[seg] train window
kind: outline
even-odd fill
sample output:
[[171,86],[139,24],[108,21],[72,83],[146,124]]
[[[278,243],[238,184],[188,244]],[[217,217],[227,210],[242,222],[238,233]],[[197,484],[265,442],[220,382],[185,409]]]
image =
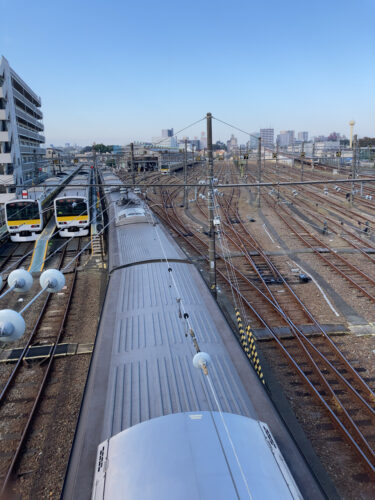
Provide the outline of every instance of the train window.
[[11,221],[22,220],[36,219],[40,219],[39,207],[37,202],[13,202],[15,203],[10,203],[6,205],[7,220]]
[[57,216],[64,216],[87,215],[87,204],[85,200],[79,199],[70,198],[68,199],[61,199],[56,201],[56,206]]

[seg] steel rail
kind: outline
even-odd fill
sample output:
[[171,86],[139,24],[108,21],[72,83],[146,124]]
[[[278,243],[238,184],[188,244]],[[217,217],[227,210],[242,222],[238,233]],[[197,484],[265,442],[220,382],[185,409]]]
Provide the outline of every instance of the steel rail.
[[[24,427],[18,445],[11,462],[8,468],[0,491],[0,495],[4,495],[9,487],[11,478],[13,474],[22,449],[25,442],[34,416],[39,404],[51,370],[57,348],[64,330],[66,320],[72,299],[75,286],[78,268],[78,263],[79,259],[76,259],[74,269],[72,274],[73,274],[67,302],[65,307],[64,314],[61,320],[55,342],[53,344],[48,357],[49,360],[42,379],[40,383],[38,391]],[[64,250],[60,260],[59,267],[61,267],[65,254]],[[24,348],[22,355],[16,364],[20,365],[20,360],[22,360],[25,350]],[[43,311],[41,314],[44,315],[47,299],[43,306]],[[37,322],[40,325],[41,318],[39,314]],[[37,330],[34,327],[33,332]]]
[[348,281],[365,295],[372,301],[375,302],[375,296],[364,288],[351,277],[339,268],[335,263],[330,260],[316,248],[301,234],[294,227],[280,212],[280,210],[286,212],[289,218],[293,219],[293,222],[305,231],[307,236],[315,241],[322,248],[326,249],[329,256],[340,261],[363,278],[371,285],[375,287],[375,280],[361,270],[356,266],[352,264],[340,255],[336,253],[329,247],[315,236],[302,224],[294,217],[290,214],[288,214],[284,208],[279,206],[277,210],[273,209],[281,219],[294,234],[310,249],[332,268]]
[[[281,280],[284,286],[306,315],[309,320],[316,326],[323,336],[329,343],[330,347],[341,360],[349,371],[354,377],[373,403],[375,399],[375,395],[368,386],[358,374],[327,334],[303,302],[299,298],[297,294],[293,290],[279,271],[252,236],[243,223],[237,209],[233,208],[230,202],[227,201],[227,211],[222,207],[228,221],[232,220],[228,212],[232,210],[241,227],[246,235],[246,242],[263,258],[270,270],[274,272],[277,277]],[[239,245],[237,248],[243,247],[248,260],[250,260],[253,267],[257,267],[251,256],[243,243],[243,235],[239,234],[232,224],[226,224],[237,237]],[[258,274],[268,293],[279,307],[282,308],[280,303],[263,279],[260,272]],[[329,365],[330,368],[335,371],[336,375],[340,377],[343,382],[347,385],[347,381],[341,375],[330,362],[323,356],[322,360]],[[356,396],[360,398],[362,403],[366,404],[371,413],[375,414],[375,411],[370,407],[366,403],[353,387]],[[316,348],[302,332],[298,329],[300,334],[311,346],[315,350]],[[320,356],[320,351],[315,351]],[[349,383],[348,388],[352,390]],[[234,244],[236,243],[231,239]]]
[[[256,315],[271,333],[277,342],[283,349],[296,366],[300,374],[308,383],[314,393],[326,408],[329,412],[330,416],[336,424],[343,432],[348,441],[360,455],[373,474],[375,471],[374,465],[360,447],[348,431],[344,425],[339,419],[309,380],[290,355],[274,333],[272,329],[257,312]],[[358,428],[344,408],[342,409],[349,425],[357,436],[357,438],[367,450],[367,453],[373,458],[373,451],[363,436]],[[307,351],[306,354],[310,358],[314,368],[314,370],[318,376],[323,377],[322,384],[326,386],[327,390],[338,406],[338,407],[342,407],[340,399],[336,396],[322,375],[319,369],[309,353]],[[238,294],[244,298],[240,292],[218,268],[218,272],[230,286],[234,288]],[[168,216],[169,224],[185,241],[191,244],[181,231],[175,228]],[[256,312],[251,304],[247,303],[254,312]],[[195,249],[197,247],[192,244]]]

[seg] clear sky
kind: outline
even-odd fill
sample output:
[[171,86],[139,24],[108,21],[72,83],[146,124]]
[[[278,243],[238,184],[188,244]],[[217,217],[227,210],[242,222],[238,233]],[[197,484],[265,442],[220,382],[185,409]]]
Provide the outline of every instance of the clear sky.
[[[355,119],[358,136],[375,136],[375,0],[267,0],[192,0],[183,2],[174,0],[0,0],[0,51],[15,70],[42,98],[47,144],[78,143],[84,145],[94,142],[125,144],[132,140],[148,140],[160,134],[161,129],[173,127],[177,130],[211,112],[216,116],[251,132],[270,126],[277,132],[281,129],[307,130],[314,135],[337,131],[349,135],[348,120]],[[214,122],[214,140],[227,139],[233,131]],[[191,137],[205,129],[202,123],[185,133]],[[235,133],[239,139],[245,141],[245,136]]]

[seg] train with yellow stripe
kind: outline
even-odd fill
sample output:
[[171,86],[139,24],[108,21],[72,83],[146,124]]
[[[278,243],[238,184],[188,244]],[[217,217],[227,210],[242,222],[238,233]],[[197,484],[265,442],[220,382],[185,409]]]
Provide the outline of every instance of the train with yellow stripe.
[[52,177],[48,179],[40,185],[34,187],[30,187],[22,191],[22,198],[18,198],[5,203],[5,218],[7,227],[11,241],[18,242],[36,241],[50,217],[52,210],[51,202],[53,198],[72,177],[78,168],[65,171],[61,177]]
[[56,224],[60,237],[74,237],[87,236],[90,230],[91,216],[90,195],[91,191],[89,186],[93,173],[92,169],[83,168],[70,182],[61,192],[58,197],[54,199],[54,213]]

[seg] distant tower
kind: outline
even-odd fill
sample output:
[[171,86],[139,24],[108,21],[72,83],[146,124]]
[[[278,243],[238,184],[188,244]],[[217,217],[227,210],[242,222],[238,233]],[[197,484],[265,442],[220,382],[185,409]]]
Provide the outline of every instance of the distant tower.
[[353,128],[355,124],[355,122],[356,121],[352,120],[349,122],[350,128],[350,148],[352,148],[353,138]]

